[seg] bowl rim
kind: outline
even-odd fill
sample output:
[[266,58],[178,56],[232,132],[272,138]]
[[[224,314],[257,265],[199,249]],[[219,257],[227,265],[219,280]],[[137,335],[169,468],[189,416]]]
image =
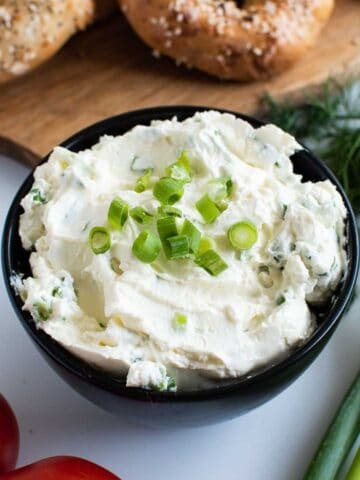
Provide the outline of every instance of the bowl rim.
[[[350,203],[340,183],[330,169],[305,146],[301,145],[305,154],[313,161],[322,172],[335,186],[342,197],[347,211],[347,229],[348,241],[351,245],[351,256],[348,263],[348,271],[336,303],[336,307],[316,329],[312,336],[285,357],[267,364],[261,368],[237,378],[231,379],[231,383],[198,390],[171,392],[157,392],[136,388],[125,387],[124,379],[95,367],[70,352],[42,330],[37,328],[29,313],[22,310],[22,302],[11,286],[10,278],[14,271],[11,260],[12,253],[11,240],[18,217],[20,202],[32,185],[34,168],[29,174],[18,190],[12,202],[5,220],[2,241],[2,265],[5,284],[12,305],[21,323],[36,345],[52,359],[55,363],[82,380],[119,396],[143,401],[162,402],[185,402],[211,400],[235,394],[251,386],[258,386],[282,374],[306,357],[336,328],[351,298],[356,282],[359,266],[359,241],[356,218]],[[116,122],[136,119],[136,117],[146,117],[148,123],[158,115],[164,115],[169,119],[182,114],[186,119],[197,112],[213,110],[233,115],[248,122],[256,128],[267,123],[248,115],[226,109],[192,105],[170,105],[133,110],[109,117],[82,129],[65,140],[59,146],[71,149],[88,137],[101,137]],[[42,163],[46,162],[51,152],[43,158]]]

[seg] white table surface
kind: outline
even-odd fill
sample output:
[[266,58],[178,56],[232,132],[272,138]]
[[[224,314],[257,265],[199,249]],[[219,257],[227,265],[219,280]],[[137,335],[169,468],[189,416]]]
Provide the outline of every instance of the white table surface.
[[[110,469],[125,480],[301,480],[304,470],[345,391],[357,372],[360,364],[360,298],[354,303],[350,312],[343,320],[325,350],[303,375],[283,393],[263,406],[235,420],[214,426],[189,429],[155,430],[126,424],[83,399],[59,378],[40,356],[16,318],[6,294],[1,275],[0,286],[0,330],[1,334],[0,359],[0,391],[6,396],[16,412],[21,432],[21,450],[19,464],[25,464],[47,456],[66,454],[85,457]],[[27,169],[7,159],[0,158],[0,220],[1,230],[9,204],[18,187],[27,174]]]

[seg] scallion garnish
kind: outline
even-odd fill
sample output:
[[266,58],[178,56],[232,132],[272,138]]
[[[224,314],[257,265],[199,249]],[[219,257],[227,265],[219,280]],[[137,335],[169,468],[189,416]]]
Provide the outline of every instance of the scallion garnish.
[[32,312],[35,320],[38,321],[47,321],[51,316],[53,312],[51,306],[41,302],[38,302],[33,304],[33,308]]
[[187,257],[190,251],[189,244],[189,238],[185,235],[175,235],[177,236],[170,237],[166,240],[168,244],[169,252],[169,257],[171,260],[175,260]]
[[163,245],[164,251],[167,257],[170,258],[170,254],[169,245],[167,241],[169,237],[173,237],[178,235],[178,232],[176,224],[176,220],[174,216],[169,216],[165,217],[162,217],[157,220],[157,228],[160,239]]
[[151,179],[151,177],[153,170],[152,168],[148,168],[142,176],[137,179],[135,186],[135,192],[140,193],[141,193],[148,189],[150,185]]
[[187,318],[184,314],[176,313],[173,321],[173,325],[176,330],[184,330],[187,324]]
[[52,292],[52,296],[55,297],[62,298],[63,296],[63,294],[62,289],[58,286],[57,286],[53,288]]
[[128,217],[128,204],[120,198],[116,197],[111,203],[109,207],[108,214],[108,223],[111,228],[117,230],[121,230],[123,227]]
[[286,301],[286,300],[285,296],[281,294],[281,295],[278,296],[275,303],[276,303],[277,306],[279,306],[285,303]]
[[115,257],[112,257],[110,263],[112,270],[118,275],[122,275],[124,272],[121,267],[121,263],[119,259]]
[[283,204],[282,211],[282,217],[283,221],[285,219],[288,208],[288,205],[287,204]]
[[232,190],[233,183],[231,177],[221,177],[216,179],[212,180],[208,183],[208,195],[211,200],[215,203],[220,210],[224,210],[227,206],[226,200],[228,199],[231,194]]
[[173,216],[169,216],[167,217],[163,217],[158,219],[157,222],[157,227],[158,231],[161,241],[163,241],[170,237],[175,236],[179,233],[178,232],[176,224],[176,220]]
[[161,380],[159,384],[155,385],[152,385],[151,388],[155,391],[161,392],[165,391],[176,392],[177,388],[177,384],[175,379],[173,377],[169,377],[165,376],[163,380]]
[[240,250],[246,250],[251,248],[256,242],[258,238],[258,232],[256,226],[252,222],[248,221],[242,221],[236,223],[229,228],[228,233],[228,238],[231,244],[235,249]]
[[181,210],[173,206],[167,205],[162,205],[158,207],[158,212],[160,216],[169,216],[182,217],[182,213]]
[[205,194],[196,204],[196,207],[199,212],[207,224],[209,224],[213,223],[216,219],[221,213],[221,212],[217,206],[214,202],[208,195],[209,194]]
[[187,219],[185,219],[182,227],[181,234],[187,236],[189,241],[189,246],[190,252],[197,254],[199,247],[201,239],[201,235],[200,231],[196,228],[194,224],[192,223]]
[[44,196],[42,195],[41,191],[37,188],[33,188],[30,193],[32,194],[32,199],[34,203],[43,204],[47,201],[46,200]]
[[180,200],[183,195],[184,191],[183,186],[183,182],[169,177],[164,177],[159,180],[154,186],[153,191],[154,197],[162,203],[162,204],[171,205],[175,203]]
[[228,266],[226,263],[219,255],[215,250],[210,249],[195,259],[195,263],[206,270],[210,275],[214,276],[218,275],[228,268]]
[[177,388],[177,383],[175,379],[176,378],[170,377],[168,379],[167,390],[171,392],[176,392]]
[[160,240],[158,236],[149,231],[143,230],[136,239],[133,244],[132,251],[135,256],[141,261],[145,263],[150,263],[154,261],[158,256],[160,252],[161,248],[161,244]]
[[182,151],[176,162],[166,168],[166,172],[167,176],[172,178],[176,180],[179,180],[184,183],[187,183],[191,181],[191,177],[190,160],[186,151]]
[[151,222],[153,218],[153,216],[144,209],[141,207],[135,207],[130,210],[130,215],[134,220],[140,224],[143,224]]
[[104,253],[110,249],[111,245],[111,239],[109,231],[104,227],[98,227],[96,226],[91,229],[89,233],[89,244],[94,254],[100,254]]
[[215,243],[213,239],[209,237],[205,236],[201,238],[198,251],[198,255],[202,255],[204,253],[209,250],[215,250]]

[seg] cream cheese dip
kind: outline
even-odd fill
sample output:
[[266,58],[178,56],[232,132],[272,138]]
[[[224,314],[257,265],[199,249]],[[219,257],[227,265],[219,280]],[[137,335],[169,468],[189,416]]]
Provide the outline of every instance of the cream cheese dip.
[[91,149],[76,153],[57,146],[47,162],[36,169],[33,188],[21,203],[24,209],[20,222],[20,234],[24,248],[31,251],[32,278],[14,277],[13,283],[24,299],[24,309],[31,313],[37,325],[66,348],[83,359],[105,370],[127,375],[127,386],[166,390],[187,389],[193,379],[208,378],[214,381],[239,376],[279,358],[310,336],[317,324],[309,306],[327,301],[339,283],[346,267],[344,224],[346,211],[340,195],[330,182],[305,182],[295,174],[289,156],[301,148],[294,138],[271,124],[255,130],[250,124],[231,115],[208,111],[183,121],[155,121],[149,126],[138,126],[122,136],[105,136]]

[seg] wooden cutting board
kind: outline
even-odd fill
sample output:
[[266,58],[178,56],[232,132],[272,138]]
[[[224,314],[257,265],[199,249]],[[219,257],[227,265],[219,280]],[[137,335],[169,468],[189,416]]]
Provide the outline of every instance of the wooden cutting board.
[[293,69],[270,81],[245,84],[218,81],[198,72],[176,67],[172,61],[164,58],[157,60],[150,54],[150,50],[135,36],[123,17],[119,14],[73,38],[60,53],[33,73],[10,84],[0,87],[0,134],[11,138],[40,154],[45,154],[55,145],[79,129],[108,116],[129,110],[149,106],[169,104],[194,104],[228,108],[249,113],[258,110],[260,98],[265,90],[277,97],[292,94],[299,96],[307,89],[316,87],[330,76],[341,78],[360,72],[360,0],[337,0],[337,6],[331,20],[323,32],[316,46]]

